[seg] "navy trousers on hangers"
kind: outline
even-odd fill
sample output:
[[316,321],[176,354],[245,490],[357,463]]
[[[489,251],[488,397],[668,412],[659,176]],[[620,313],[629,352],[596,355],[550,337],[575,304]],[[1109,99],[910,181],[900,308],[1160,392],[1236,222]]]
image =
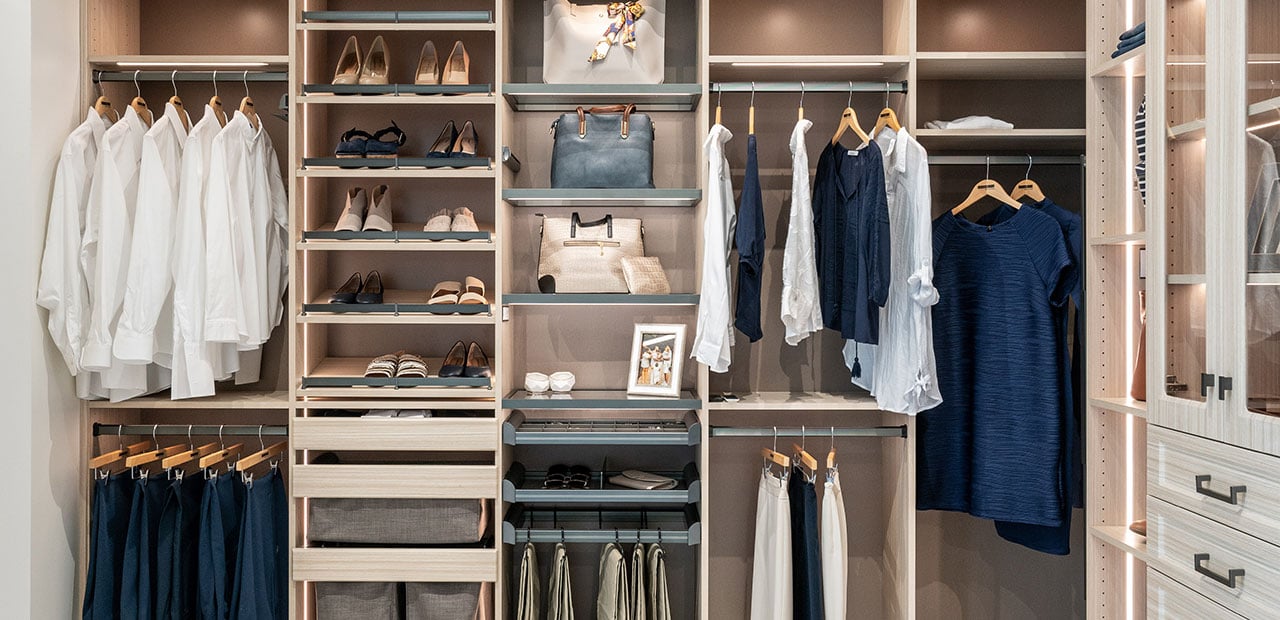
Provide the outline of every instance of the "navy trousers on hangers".
[[205,483],[202,472],[170,482],[158,529],[156,614],[157,619],[176,620],[196,617],[198,609],[196,590],[197,547],[201,497]]
[[128,474],[118,474],[95,480],[93,498],[91,509],[90,552],[82,616],[83,620],[114,620],[120,618],[120,599],[125,549],[134,489],[134,482]]
[[197,564],[198,596],[201,619],[227,620],[230,616],[230,608],[239,541],[239,534],[245,490],[239,474],[227,473],[206,481],[202,498],[198,539]]
[[156,550],[159,521],[168,490],[166,478],[163,474],[135,480],[123,561],[120,609],[120,617],[132,620],[152,620],[156,589]]
[[247,484],[240,534],[231,610],[233,618],[240,620],[283,620],[287,615],[287,592],[288,572],[287,553],[288,531],[287,503],[283,482],[278,471],[273,467],[264,476]]

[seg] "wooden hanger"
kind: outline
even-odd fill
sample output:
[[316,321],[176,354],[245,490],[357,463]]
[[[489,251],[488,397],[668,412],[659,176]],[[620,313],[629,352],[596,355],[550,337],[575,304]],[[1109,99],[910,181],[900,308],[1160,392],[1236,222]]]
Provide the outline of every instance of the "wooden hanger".
[[[95,70],[94,75],[93,83],[98,92],[98,96],[93,105],[95,112],[105,119],[109,119],[113,121],[119,121],[119,114],[113,107],[112,103],[102,90],[100,79],[100,71]],[[108,115],[114,113],[114,119]]]
[[127,446],[123,446],[116,450],[105,452],[89,460],[88,464],[89,470],[95,470],[104,469],[122,461],[130,455],[139,453],[154,445],[148,441],[143,441]]
[[782,468],[786,472],[790,472],[791,457],[776,451],[777,443],[777,428],[774,426],[773,445],[773,449],[763,447],[761,453],[766,462],[766,468],[770,465],[777,465]]
[[826,459],[826,468],[829,470],[836,469],[836,463],[835,430],[833,426],[831,429],[831,447]]
[[842,113],[840,123],[831,141],[833,145],[838,143],[843,134],[847,130],[852,130],[861,140],[864,145],[870,142],[870,137],[861,129],[855,112],[851,106],[853,82],[850,82],[850,87],[848,105]]
[[895,111],[889,105],[889,91],[890,83],[885,83],[885,106],[879,114],[871,135],[878,135],[883,128],[888,127],[896,132],[901,131],[901,125]]
[[238,443],[233,445],[208,454],[199,458],[198,465],[201,469],[208,469],[217,465],[227,462],[240,455],[243,445]]
[[969,195],[963,202],[951,210],[952,215],[956,215],[984,198],[989,197],[995,199],[1016,209],[1021,208],[1022,204],[1010,196],[998,182],[988,178],[980,181],[974,186]]
[[755,135],[754,120],[755,122],[755,109],[754,105],[755,89],[755,83],[751,82],[751,96],[748,113],[748,135]]
[[1032,165],[1032,157],[1028,154],[1028,168],[1024,179],[1016,184],[1011,196],[1014,200],[1021,201],[1022,197],[1027,197],[1036,202],[1042,202],[1047,198],[1038,184],[1029,178]]
[[801,465],[805,467],[810,473],[817,472],[818,464],[815,458],[811,455],[799,444],[793,444],[793,450]]
[[209,454],[218,450],[220,443],[209,443],[199,447],[195,447],[191,437],[191,427],[189,424],[188,433],[188,447],[191,449],[163,458],[162,463],[163,469],[167,470],[187,464],[194,460]]
[[130,106],[141,119],[143,123],[149,127],[152,125],[154,118],[152,113],[148,106],[147,102],[142,98],[140,88],[137,80],[140,70],[135,70],[134,79],[135,88],[137,91],[137,96],[131,101]]
[[717,99],[715,111],[715,124],[719,125],[722,124],[721,113],[721,105],[722,91],[718,85],[717,90]]
[[260,121],[256,111],[252,97],[250,96],[247,81],[247,71],[244,71],[243,78],[246,95],[241,101],[239,108],[240,113],[246,116],[250,124],[255,130],[260,128]]
[[803,121],[805,117],[804,108],[804,104],[805,86],[804,81],[800,81],[801,88],[800,95],[800,99],[798,107],[798,122]]
[[287,450],[288,442],[284,441],[266,447],[259,451],[244,457],[237,461],[235,467],[235,471],[244,472],[265,461],[277,458]]
[[227,120],[227,116],[223,102],[217,92],[217,82],[216,84],[217,71],[213,70],[213,84],[214,94],[210,99],[208,104],[213,111],[214,116],[221,126],[225,127]]
[[183,444],[179,444],[127,457],[125,460],[125,466],[131,468],[146,465],[163,459],[183,451],[188,447]]
[[185,130],[190,131],[190,124],[188,115],[187,115],[182,101],[178,94],[176,83],[176,69],[171,73],[171,83],[175,93],[169,98],[168,103],[174,107],[178,113]]

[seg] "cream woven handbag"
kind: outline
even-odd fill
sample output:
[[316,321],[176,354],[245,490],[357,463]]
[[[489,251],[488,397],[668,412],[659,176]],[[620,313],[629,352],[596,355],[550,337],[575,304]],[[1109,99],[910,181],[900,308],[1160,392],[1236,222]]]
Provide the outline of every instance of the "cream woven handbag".
[[635,218],[614,218],[611,214],[592,222],[582,222],[578,213],[574,212],[570,218],[543,217],[538,273],[539,290],[544,293],[629,293],[622,262],[625,257],[640,257],[644,256],[642,221]]

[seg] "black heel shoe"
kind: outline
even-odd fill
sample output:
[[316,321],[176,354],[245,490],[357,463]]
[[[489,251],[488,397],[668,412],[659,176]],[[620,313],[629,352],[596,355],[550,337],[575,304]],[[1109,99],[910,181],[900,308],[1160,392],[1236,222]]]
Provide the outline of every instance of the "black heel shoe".
[[466,359],[466,366],[463,372],[464,377],[475,378],[491,377],[492,373],[487,356],[478,343],[473,341],[468,347]]
[[350,276],[348,280],[330,296],[329,303],[338,304],[351,304],[356,302],[356,297],[362,287],[361,273],[357,272]]
[[443,361],[442,365],[437,376],[444,378],[449,377],[462,377],[466,368],[467,356],[466,346],[463,341],[459,340],[453,345]]
[[363,285],[355,297],[355,303],[360,304],[379,304],[383,303],[383,283],[379,272],[375,270],[369,273]]
[[457,139],[458,133],[454,121],[450,120],[444,126],[435,141],[428,150],[425,157],[449,157],[452,146]]
[[461,130],[458,131],[457,136],[449,152],[449,157],[460,158],[464,157],[473,158],[477,156],[477,150],[478,138],[474,123],[469,120],[464,123]]

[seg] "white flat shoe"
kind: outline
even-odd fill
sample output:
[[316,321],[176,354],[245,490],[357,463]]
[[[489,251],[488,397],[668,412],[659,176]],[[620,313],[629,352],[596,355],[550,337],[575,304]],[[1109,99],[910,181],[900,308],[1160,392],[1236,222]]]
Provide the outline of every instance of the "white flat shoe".
[[462,207],[455,210],[452,217],[450,230],[454,232],[478,232],[478,227],[475,220],[473,211],[466,207]]
[[440,209],[429,219],[424,227],[424,231],[429,232],[449,232],[452,224],[452,217],[448,209]]
[[369,231],[389,232],[393,230],[391,201],[388,185],[379,185],[373,189],[368,212],[365,218],[362,230]]
[[336,231],[346,231],[353,232],[360,231],[364,225],[364,219],[368,204],[368,198],[364,188],[353,188],[347,191],[346,202],[343,211],[334,229]]
[[562,393],[571,391],[576,383],[576,378],[571,372],[563,371],[552,373],[549,377],[550,389],[554,392],[558,392]]
[[543,373],[535,372],[528,372],[525,378],[525,389],[529,392],[535,394],[541,394],[547,392],[550,386],[549,377]]

